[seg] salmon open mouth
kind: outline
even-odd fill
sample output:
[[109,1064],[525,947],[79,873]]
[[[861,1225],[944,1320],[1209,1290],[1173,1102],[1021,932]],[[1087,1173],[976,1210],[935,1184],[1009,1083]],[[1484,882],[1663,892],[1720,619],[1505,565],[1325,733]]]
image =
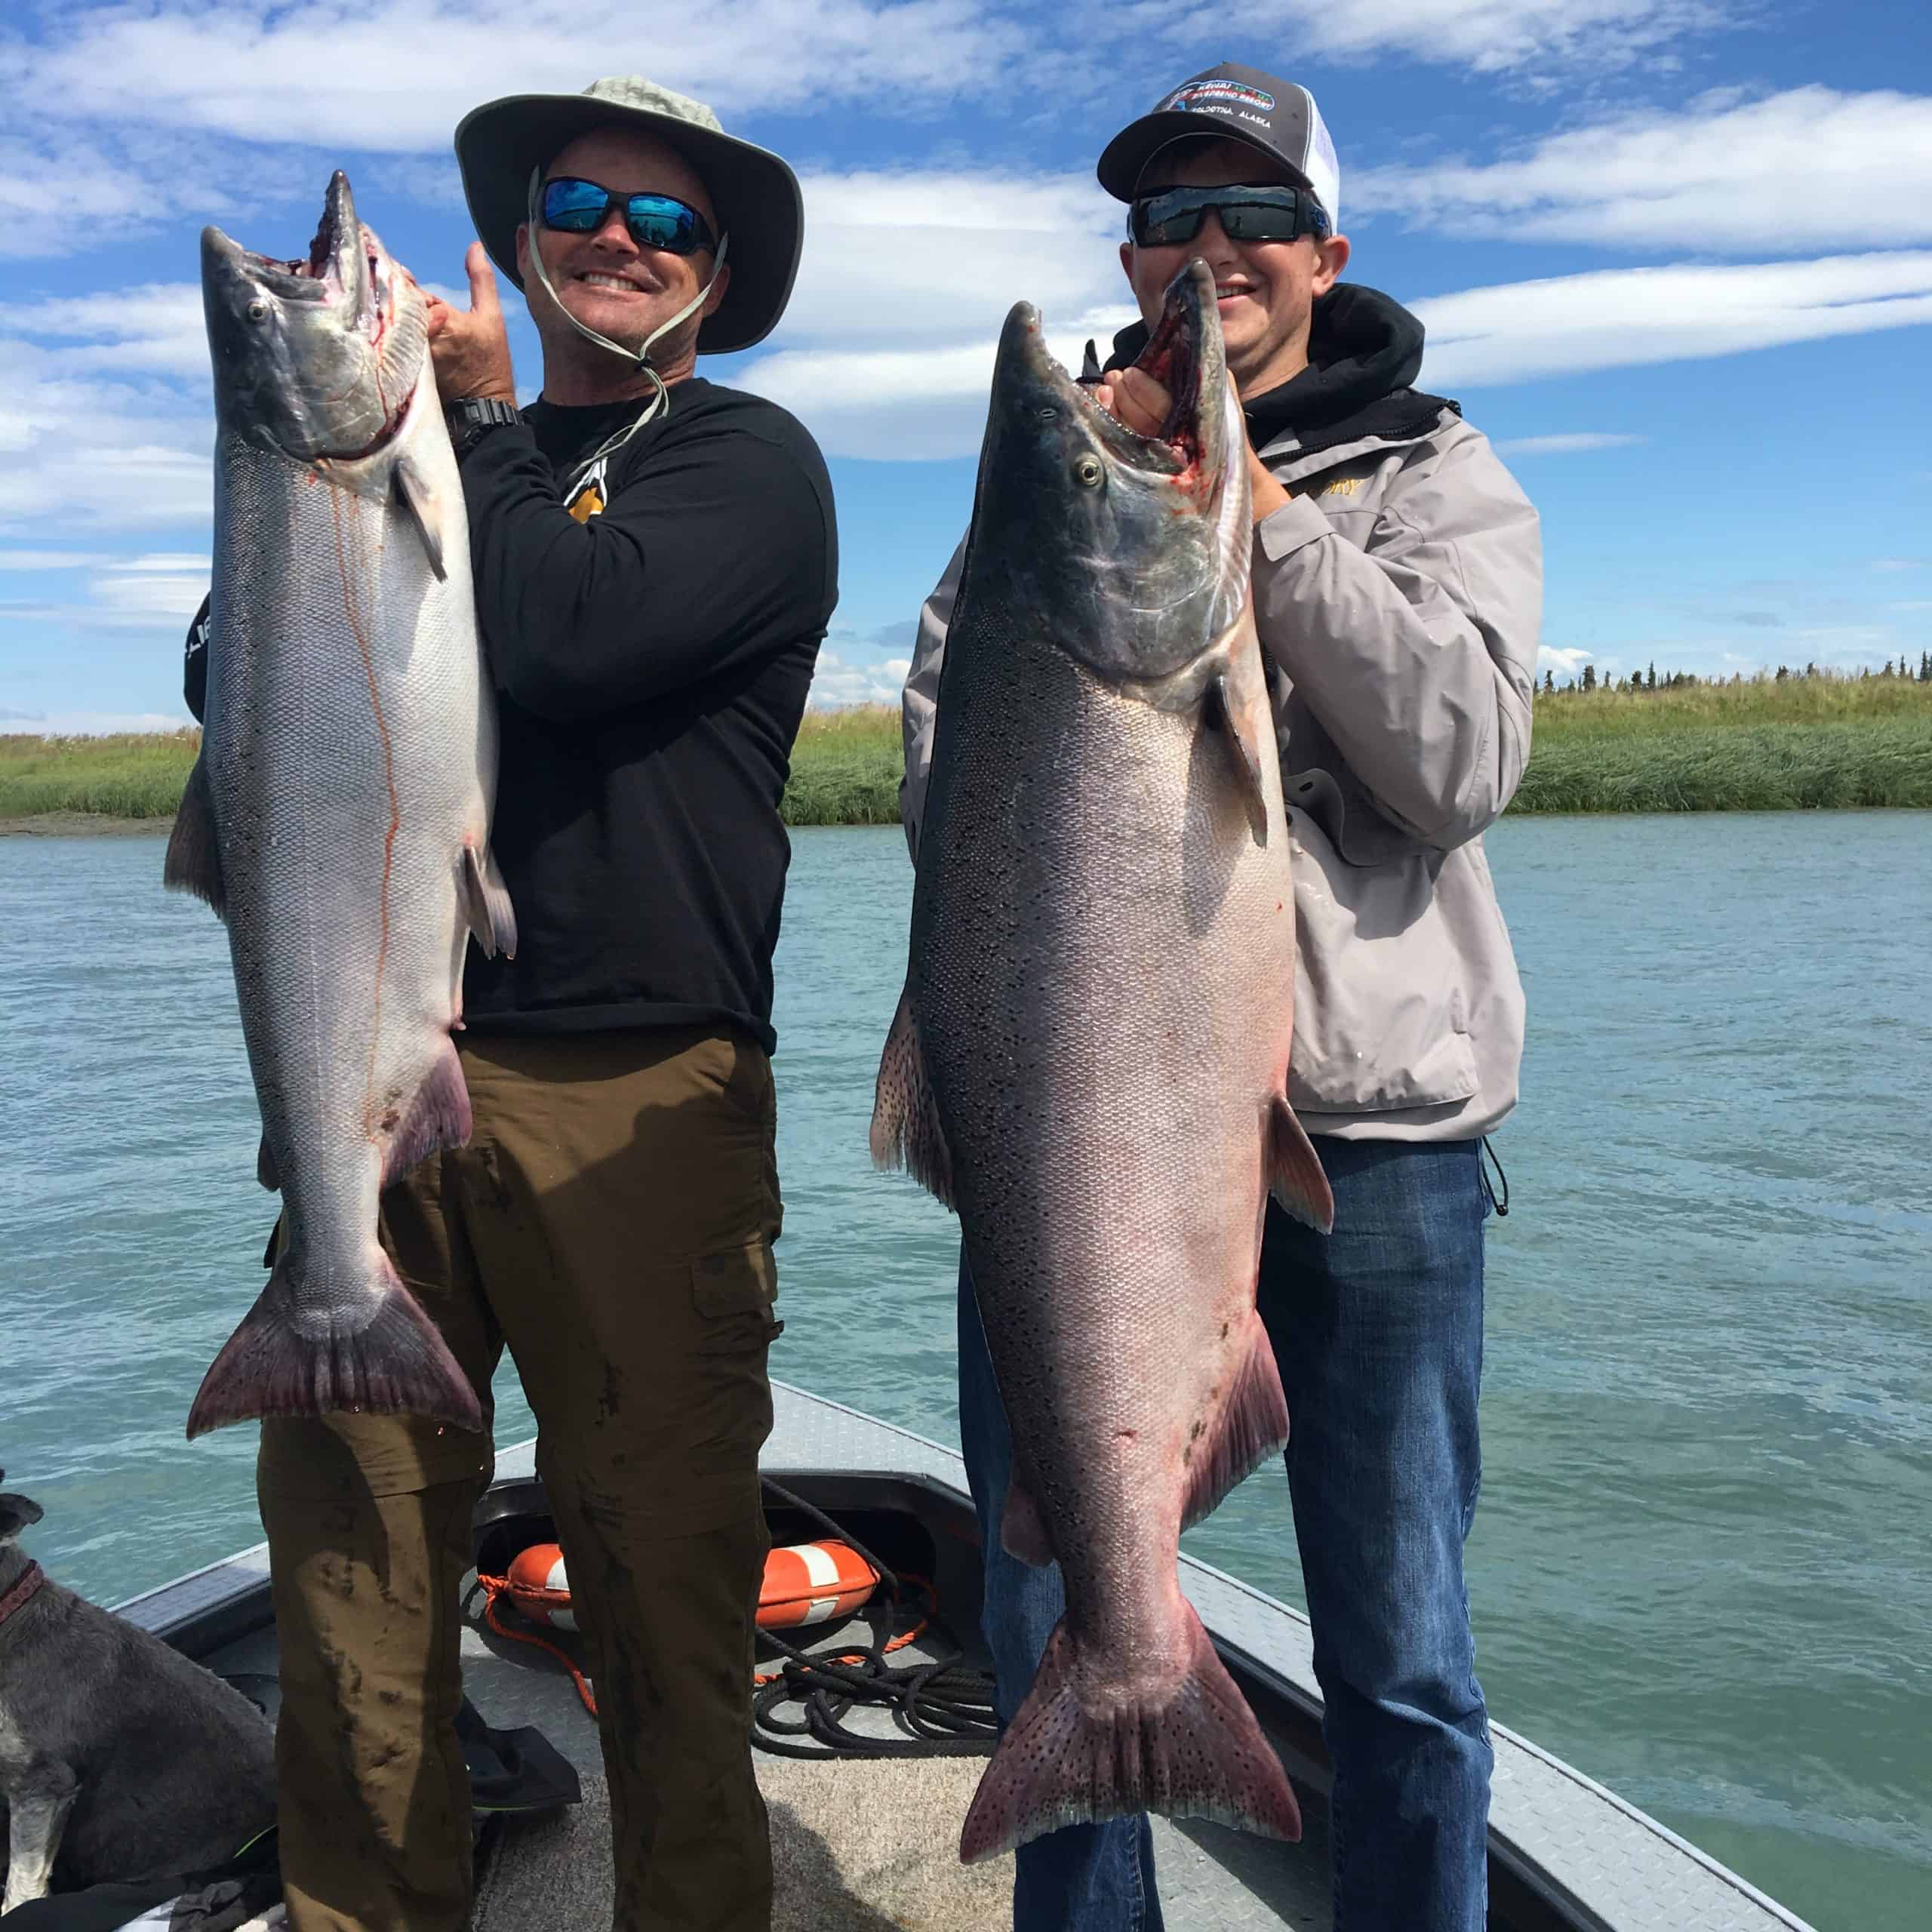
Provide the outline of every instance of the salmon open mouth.
[[1074,382],[1058,363],[1040,351],[1057,388],[1078,402],[1086,423],[1097,434],[1110,458],[1196,495],[1219,477],[1225,453],[1220,394],[1226,378],[1217,326],[1210,336],[1207,318],[1212,312],[1218,321],[1211,271],[1198,258],[1184,268],[1168,287],[1161,315],[1134,365],[1162,385],[1170,396],[1168,413],[1157,435],[1143,435],[1128,427],[1094,401],[1091,389]]

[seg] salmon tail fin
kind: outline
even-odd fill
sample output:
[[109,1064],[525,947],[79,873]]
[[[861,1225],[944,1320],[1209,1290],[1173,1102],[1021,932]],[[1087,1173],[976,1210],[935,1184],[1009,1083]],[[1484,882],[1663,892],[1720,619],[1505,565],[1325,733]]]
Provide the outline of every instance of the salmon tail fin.
[[1333,1231],[1334,1202],[1330,1184],[1315,1149],[1287,1100],[1277,1097],[1272,1102],[1268,1126],[1268,1180],[1273,1197],[1284,1211],[1326,1235]]
[[1229,1492],[1264,1461],[1284,1448],[1289,1438],[1290,1420],[1278,1367],[1267,1331],[1258,1314],[1251,1315],[1251,1343],[1225,1399],[1185,1452],[1189,1482],[1183,1503],[1182,1528],[1191,1527],[1211,1512]]
[[1080,1696],[1087,1661],[1063,1620],[1051,1637],[1032,1688],[991,1760],[968,1814],[961,1841],[961,1861],[973,1864],[1069,1825],[1151,1811],[1174,1817],[1199,1817],[1290,1842],[1300,1837],[1300,1810],[1279,1760],[1191,1607],[1185,1601],[1186,1666],[1159,1703],[1123,1702],[1117,1689],[1100,1684],[1089,1701]]
[[297,1320],[297,1286],[303,1251],[285,1245],[269,1285],[207,1372],[190,1412],[186,1430],[189,1439],[225,1425],[276,1416],[312,1416],[343,1410],[420,1414],[475,1432],[484,1426],[478,1397],[441,1334],[403,1284],[385,1254],[377,1251],[360,1325]]
[[204,758],[198,752],[184,788],[165,855],[163,883],[168,888],[189,891],[206,902],[220,918],[226,918],[226,892],[211,798]]
[[926,1075],[909,988],[903,992],[881,1058],[875,1089],[875,1103],[870,1133],[870,1150],[877,1168],[904,1169],[949,1208],[955,1206],[952,1161]]

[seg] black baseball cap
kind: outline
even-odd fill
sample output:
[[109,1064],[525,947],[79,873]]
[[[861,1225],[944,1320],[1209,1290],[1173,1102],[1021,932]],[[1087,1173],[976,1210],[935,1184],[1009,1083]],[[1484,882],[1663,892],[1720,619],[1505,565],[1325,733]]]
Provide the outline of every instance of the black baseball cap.
[[1131,202],[1144,168],[1159,151],[1177,140],[1208,135],[1241,142],[1285,166],[1311,191],[1338,232],[1340,171],[1334,146],[1311,93],[1305,88],[1238,63],[1224,63],[1190,78],[1163,95],[1150,112],[1131,123],[1111,140],[1100,158],[1096,173],[1103,187],[1118,200]]

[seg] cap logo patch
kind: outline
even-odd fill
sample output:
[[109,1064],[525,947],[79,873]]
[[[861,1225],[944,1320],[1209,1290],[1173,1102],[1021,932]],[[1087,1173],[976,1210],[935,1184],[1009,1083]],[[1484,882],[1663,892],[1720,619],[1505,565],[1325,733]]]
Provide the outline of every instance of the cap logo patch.
[[1270,113],[1275,106],[1275,97],[1264,91],[1235,81],[1222,79],[1192,82],[1177,90],[1163,103],[1158,111],[1188,111],[1229,113],[1238,112],[1244,108]]

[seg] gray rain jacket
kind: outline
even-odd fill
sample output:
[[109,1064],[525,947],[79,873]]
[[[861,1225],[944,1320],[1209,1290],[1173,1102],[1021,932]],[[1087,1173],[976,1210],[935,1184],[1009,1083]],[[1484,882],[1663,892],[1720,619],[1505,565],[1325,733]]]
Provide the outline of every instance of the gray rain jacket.
[[[1475,1137],[1495,1128],[1515,1103],[1524,1027],[1524,997],[1481,839],[1509,802],[1527,759],[1541,602],[1541,545],[1537,514],[1482,435],[1462,421],[1457,405],[1408,387],[1420,367],[1422,325],[1386,295],[1346,284],[1316,303],[1307,371],[1247,408],[1251,438],[1293,500],[1257,526],[1252,568],[1256,624],[1269,660],[1294,855],[1300,958],[1289,1098],[1311,1133],[1429,1142]],[[906,761],[901,811],[916,860],[948,623],[957,592],[963,545],[922,609],[903,705]],[[1132,361],[1146,338],[1140,325],[1118,337],[1110,367]]]

